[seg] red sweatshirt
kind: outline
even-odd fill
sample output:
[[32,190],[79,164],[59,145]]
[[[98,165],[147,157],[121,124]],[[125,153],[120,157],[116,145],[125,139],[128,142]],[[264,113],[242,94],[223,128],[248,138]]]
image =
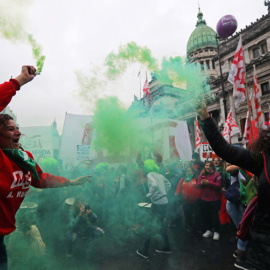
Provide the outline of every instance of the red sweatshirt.
[[200,189],[197,188],[197,184],[195,176],[191,181],[187,182],[185,181],[185,177],[183,177],[179,182],[176,189],[175,195],[177,195],[182,193],[182,197],[187,203],[192,204],[196,202],[196,200],[200,198]]
[[[36,169],[40,179],[40,181],[32,177],[32,173],[28,171],[24,171],[13,161],[5,155],[0,148],[0,236],[6,235],[15,230],[15,215],[31,185],[38,188],[48,188],[68,185],[69,181],[67,178],[54,176],[43,172],[36,163]],[[12,96],[16,94],[16,91],[20,86],[18,82],[14,80],[0,85],[0,110],[1,112],[10,101]],[[32,153],[26,152],[31,158],[33,158]]]
[[[209,174],[206,176],[201,173],[198,179],[197,186],[201,187],[201,200],[208,201],[216,201],[221,200],[221,189],[222,185],[220,173],[216,171],[215,173],[211,174]],[[202,185],[201,181],[203,180],[201,179],[206,179],[209,181],[208,185]]]

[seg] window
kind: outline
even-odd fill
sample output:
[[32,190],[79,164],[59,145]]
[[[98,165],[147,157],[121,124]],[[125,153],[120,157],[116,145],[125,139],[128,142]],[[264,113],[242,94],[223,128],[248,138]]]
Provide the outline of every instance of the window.
[[262,95],[265,95],[270,94],[270,91],[269,82],[265,82],[267,83],[262,83],[261,86]]
[[253,58],[255,58],[259,57],[260,53],[259,52],[259,48],[257,47],[253,49]]
[[262,54],[266,54],[267,52],[266,42],[265,44],[264,42],[261,46],[261,50]]
[[215,69],[215,63],[216,62],[212,61],[212,69]]
[[208,71],[210,68],[209,60],[206,60],[206,67]]
[[241,134],[244,134],[245,125],[246,121],[246,118],[242,118],[241,120],[240,118],[240,126]]
[[204,62],[202,62],[204,61],[200,62],[201,66],[201,70],[204,71]]

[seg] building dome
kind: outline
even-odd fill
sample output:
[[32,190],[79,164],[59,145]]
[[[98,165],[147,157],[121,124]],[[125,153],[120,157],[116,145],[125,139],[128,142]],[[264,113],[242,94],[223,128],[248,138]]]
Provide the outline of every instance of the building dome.
[[187,55],[188,55],[192,52],[196,51],[196,50],[208,47],[217,48],[216,39],[216,33],[211,27],[207,26],[205,20],[203,20],[203,12],[202,14],[199,8],[199,12],[197,16],[198,20],[196,26],[196,28],[192,33],[188,41],[187,48]]

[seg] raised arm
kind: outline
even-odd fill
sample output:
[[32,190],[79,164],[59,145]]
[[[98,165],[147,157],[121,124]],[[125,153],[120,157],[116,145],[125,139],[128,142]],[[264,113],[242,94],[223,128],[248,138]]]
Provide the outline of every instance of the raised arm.
[[32,80],[36,75],[36,70],[34,67],[30,66],[23,66],[22,69],[21,74],[19,75],[14,79],[10,79],[10,81],[2,84],[0,84],[0,111],[2,111],[10,102],[12,98],[20,88],[23,85],[27,83]]
[[202,100],[195,100],[194,103],[195,108],[201,119],[200,123],[200,127],[202,128],[207,139],[212,148],[217,155],[226,161],[232,164],[240,167],[253,173],[258,176],[263,168],[263,158],[261,154],[257,154],[252,151],[245,149],[241,147],[233,146],[226,142],[219,130],[216,124],[208,112],[204,101]]

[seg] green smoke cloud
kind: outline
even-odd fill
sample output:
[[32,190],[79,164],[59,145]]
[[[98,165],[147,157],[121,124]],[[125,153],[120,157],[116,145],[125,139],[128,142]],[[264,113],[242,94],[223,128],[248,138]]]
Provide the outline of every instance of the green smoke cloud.
[[80,88],[78,94],[79,92],[78,97],[82,100],[83,104],[85,107],[86,111],[89,111],[89,108],[93,108],[95,104],[95,103],[102,95],[103,89],[106,88],[107,83],[105,79],[104,81],[102,70],[97,67],[93,67],[90,71],[91,76],[86,75],[83,71],[79,70],[78,69],[75,73],[78,84]]
[[[156,58],[153,57],[150,49],[145,46],[139,46],[134,42],[130,42],[125,45],[121,45],[116,52],[111,52],[106,58],[103,66],[99,68],[97,73],[97,68],[91,71],[90,75],[86,76],[80,72],[76,72],[78,82],[80,86],[79,95],[84,101],[93,104],[93,102],[102,96],[102,91],[105,90],[109,82],[117,79],[125,73],[129,65],[133,63],[138,63],[146,67],[148,71],[154,75],[161,84],[177,87],[173,90],[178,94],[177,91],[182,91],[182,102],[193,98],[210,91],[210,86],[206,83],[208,78],[207,73],[202,73],[196,64],[188,62],[186,58],[178,56],[174,57],[163,57],[163,58],[160,64]],[[188,90],[184,92],[183,90]]]
[[45,57],[46,56],[42,55],[42,48],[33,37],[32,35],[28,35],[28,39],[30,43],[32,46],[32,52],[34,57],[37,62],[36,61],[37,71],[39,74],[42,71],[45,59]]
[[151,50],[149,48],[140,46],[134,42],[130,42],[129,44],[119,46],[117,53],[111,52],[107,57],[105,61],[105,65],[107,68],[107,77],[111,80],[116,78],[122,75],[126,71],[128,64],[137,62],[143,65],[145,65],[148,70],[153,73],[161,84],[176,85],[176,86],[185,83],[187,90],[192,90],[196,91],[196,94],[200,94],[200,92],[210,90],[202,87],[205,83],[207,79],[207,74],[203,74],[197,67],[195,64],[189,63],[187,61],[184,57],[179,56],[175,57],[163,58],[160,66],[158,60],[152,56]]
[[126,70],[129,63],[133,63],[137,62],[146,65],[147,68],[152,71],[158,71],[158,60],[153,57],[150,48],[138,46],[135,42],[131,42],[126,45],[119,46],[118,53],[111,52],[106,58],[105,62],[105,66],[108,67],[107,73],[108,79],[114,79],[123,74]]
[[29,25],[28,18],[30,17],[28,13],[29,8],[33,1],[31,0],[11,0],[7,1],[3,0],[0,0],[0,33],[4,38],[9,40],[12,42],[16,42],[20,41],[25,42],[29,42],[32,47],[32,51],[34,59],[36,60],[37,72],[41,72],[45,61],[45,57],[42,53],[42,48],[38,43],[28,31],[24,30],[29,28],[28,23]]
[[126,110],[117,98],[113,97],[106,98],[97,100],[96,104],[96,108],[94,112],[93,122],[93,126],[96,131],[96,135],[93,140],[93,147],[97,150],[107,150],[111,154],[119,154],[127,149],[138,149],[142,144],[150,141],[149,135],[140,133],[141,129],[139,123],[137,123],[135,119],[132,119],[129,115]]

